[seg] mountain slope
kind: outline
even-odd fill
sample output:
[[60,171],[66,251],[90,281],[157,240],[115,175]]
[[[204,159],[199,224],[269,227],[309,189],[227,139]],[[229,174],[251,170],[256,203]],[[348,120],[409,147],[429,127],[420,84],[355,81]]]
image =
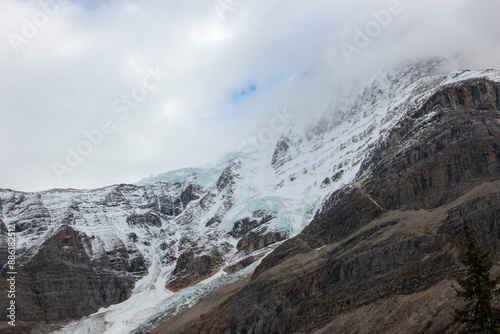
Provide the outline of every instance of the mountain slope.
[[[216,164],[170,172],[144,180],[135,185],[120,185],[94,190],[54,190],[32,194],[0,189],[1,226],[15,225],[17,238],[19,305],[17,316],[21,322],[53,322],[89,316],[61,328],[60,333],[102,333],[145,332],[182,312],[221,287],[252,276],[252,280],[240,293],[245,298],[262,299],[258,310],[249,310],[228,302],[212,315],[220,324],[213,331],[222,330],[222,326],[243,331],[251,328],[239,327],[242,322],[253,323],[255,332],[288,327],[292,306],[300,310],[300,316],[313,316],[301,307],[304,296],[311,299],[327,285],[310,273],[323,270],[313,266],[317,262],[330,266],[326,250],[336,251],[344,263],[354,258],[342,244],[357,232],[364,237],[350,242],[356,245],[377,230],[398,227],[398,222],[411,220],[409,210],[419,209],[432,210],[452,202],[477,186],[476,182],[496,179],[499,144],[493,139],[498,131],[498,83],[500,76],[497,71],[459,71],[442,74],[442,61],[402,65],[394,70],[381,72],[362,92],[344,101],[335,101],[319,123],[303,132],[293,129],[283,136],[272,151],[241,152],[225,156]],[[275,309],[282,296],[267,300],[258,294],[265,291],[274,296],[274,285],[263,279],[276,270],[279,278],[290,269],[280,265],[301,257],[300,265],[312,272],[298,270],[289,288],[297,292],[294,279],[304,279],[312,291],[298,294]],[[437,153],[448,157],[459,148],[464,150],[452,165],[442,168],[440,159],[429,163]],[[6,229],[0,229],[0,250],[6,249]],[[332,318],[329,312],[313,321],[324,324]],[[410,239],[398,246],[406,249],[415,243]],[[386,215],[400,217],[379,222]],[[5,295],[0,297],[1,308],[7,301]],[[282,325],[268,324],[275,317]],[[381,269],[394,266],[381,261]],[[426,229],[427,217],[420,224]],[[471,144],[485,150],[470,149]],[[278,316],[283,309],[287,315]]]
[[[313,221],[300,234],[281,245],[257,267],[250,282],[215,310],[190,323],[182,333],[401,333],[430,333],[455,332],[458,326],[453,323],[448,303],[458,303],[451,287],[452,274],[460,271],[458,239],[460,235],[460,221],[465,215],[482,235],[481,242],[499,259],[500,211],[500,87],[497,79],[461,73],[469,77],[462,81],[447,82],[436,89],[416,108],[407,108],[405,115],[374,148],[366,159],[356,181],[333,193]],[[160,327],[157,333],[169,333],[168,327]]]

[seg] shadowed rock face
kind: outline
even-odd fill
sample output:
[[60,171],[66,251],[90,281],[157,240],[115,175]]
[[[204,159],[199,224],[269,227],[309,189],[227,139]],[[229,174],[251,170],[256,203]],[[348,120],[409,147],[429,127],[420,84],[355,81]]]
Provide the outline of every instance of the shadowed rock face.
[[220,253],[215,248],[208,254],[196,254],[194,250],[191,249],[186,251],[178,258],[176,266],[173,272],[174,278],[167,284],[167,288],[173,291],[177,291],[197,283],[214,274],[215,274],[223,263],[223,259]]
[[273,154],[271,164],[272,162],[273,167],[277,168],[283,165],[285,162],[290,160],[291,158],[289,155],[289,151],[291,146],[289,138],[285,137],[282,137],[278,143],[277,142],[276,148]]
[[246,236],[239,240],[237,246],[238,251],[244,251],[247,255],[255,251],[266,247],[270,245],[287,239],[289,235],[289,231],[274,231],[268,232],[265,230],[258,230],[260,231],[251,232]]
[[263,225],[276,217],[273,213],[268,213],[259,209],[258,211],[253,212],[252,217],[246,217],[242,219],[235,222],[233,226],[232,231],[228,233],[235,238],[239,238],[243,236],[249,232],[262,225]]
[[[141,269],[141,264],[136,264],[136,268],[121,264],[119,267],[125,271],[120,274],[112,270],[113,264],[109,262],[105,265],[92,263],[87,254],[84,245],[85,235],[74,230],[69,226],[63,226],[55,234],[41,245],[39,251],[31,258],[22,257],[18,260],[19,266],[16,284],[16,291],[17,319],[21,321],[28,319],[32,321],[51,321],[60,319],[77,318],[87,315],[102,307],[125,300],[129,295],[136,280],[133,275],[127,275],[127,270]],[[2,274],[0,286],[3,292],[7,290],[4,284],[7,275],[5,270]],[[6,307],[5,299],[1,299],[1,307]]]
[[135,226],[139,225],[140,226],[152,226],[161,227],[162,223],[161,218],[157,215],[153,213],[149,212],[148,213],[142,214],[136,214],[132,215],[127,218],[127,223],[130,225]]
[[[457,332],[446,302],[454,302],[454,294],[449,292],[452,274],[460,270],[458,240],[461,232],[460,221],[465,215],[482,235],[481,241],[498,258],[500,253],[500,151],[499,84],[484,80],[476,80],[445,88],[431,97],[419,110],[411,111],[393,130],[386,140],[377,146],[363,164],[363,173],[357,182],[332,194],[323,209],[303,232],[284,243],[262,261],[249,283],[215,310],[193,321],[179,333],[342,333],[350,330],[362,333],[416,333]],[[391,313],[384,305],[390,305],[396,309],[409,309],[418,300],[424,311]]]
[[[387,209],[402,208],[407,209],[424,208],[429,209],[450,201],[466,190],[473,186],[475,180],[482,180],[496,175],[500,169],[500,151],[495,135],[498,139],[500,121],[498,113],[500,106],[499,98],[500,94],[499,85],[486,80],[475,80],[466,84],[446,88],[432,96],[424,106],[402,121],[392,132],[389,139],[378,147],[364,165],[377,166],[373,168],[372,181],[367,190],[380,199],[378,204]],[[381,181],[399,185],[391,188],[384,187]],[[379,193],[384,189],[384,194]]]
[[25,210],[20,212],[17,217],[17,221],[15,223],[16,232],[28,231],[32,233],[38,233],[43,232],[47,230],[46,223],[47,220],[50,219],[50,215],[48,211],[43,204],[41,200],[40,196],[36,196],[32,202],[28,204]]
[[237,178],[239,177],[238,170],[241,166],[241,161],[236,158],[231,160],[219,178],[217,182],[217,188],[220,192],[226,190],[229,194],[233,193]]

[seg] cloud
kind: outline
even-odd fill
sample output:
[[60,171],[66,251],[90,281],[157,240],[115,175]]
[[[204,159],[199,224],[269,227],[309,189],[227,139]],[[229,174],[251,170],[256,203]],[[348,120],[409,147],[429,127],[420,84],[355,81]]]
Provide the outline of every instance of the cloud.
[[[268,123],[274,109],[286,106],[301,115],[322,111],[331,101],[339,84],[358,78],[369,78],[379,69],[402,61],[460,52],[467,60],[465,67],[500,68],[500,39],[496,14],[500,10],[498,2],[483,0],[444,1],[438,0],[401,1],[399,12],[391,14],[387,24],[377,20],[395,1],[274,0],[270,1],[187,0],[101,1],[27,1],[5,0],[0,3],[0,78],[0,187],[31,191],[57,187],[96,187],[125,182],[135,182],[144,177],[169,170],[213,161],[226,152],[234,150],[251,134]],[[68,151],[85,148],[84,140],[92,145],[90,153],[74,168],[67,165]],[[368,46],[356,45],[356,34],[371,28]],[[97,136],[102,120],[112,121],[113,131]],[[348,62],[340,45],[350,45],[357,49]],[[164,74],[157,86],[148,73],[157,69]],[[54,171],[54,161],[67,167],[59,176]],[[95,145],[84,133],[94,133]],[[379,22],[379,30],[372,22]]]

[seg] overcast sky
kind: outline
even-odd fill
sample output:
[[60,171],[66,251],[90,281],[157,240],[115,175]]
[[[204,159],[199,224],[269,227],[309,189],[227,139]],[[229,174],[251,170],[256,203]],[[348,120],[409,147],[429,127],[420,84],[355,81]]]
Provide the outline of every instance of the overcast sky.
[[[329,104],[340,84],[358,77],[369,77],[379,69],[409,59],[450,54],[456,51],[466,56],[468,67],[500,69],[499,0],[431,0],[398,1],[272,0],[48,0],[42,1],[0,0],[0,188],[34,191],[58,187],[93,188],[119,183],[132,183],[153,174],[215,161],[226,152],[236,151],[249,136],[268,126],[276,109],[296,113],[300,122],[309,113],[321,111]],[[369,33],[368,40],[358,36],[360,30]]]

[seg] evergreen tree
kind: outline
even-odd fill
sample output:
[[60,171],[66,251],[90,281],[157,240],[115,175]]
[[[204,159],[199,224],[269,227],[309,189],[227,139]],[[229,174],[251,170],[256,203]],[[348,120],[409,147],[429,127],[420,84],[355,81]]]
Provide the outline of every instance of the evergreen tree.
[[464,235],[459,242],[466,247],[465,258],[462,263],[467,266],[467,274],[463,279],[458,276],[454,276],[461,289],[454,288],[459,296],[469,303],[464,309],[455,309],[454,318],[466,325],[466,329],[462,333],[500,333],[500,309],[493,306],[492,301],[494,297],[500,295],[500,289],[496,287],[500,281],[500,277],[493,279],[490,274],[493,263],[489,257],[490,253],[483,250],[479,244],[479,240],[474,229],[469,224],[465,217],[462,224]]

